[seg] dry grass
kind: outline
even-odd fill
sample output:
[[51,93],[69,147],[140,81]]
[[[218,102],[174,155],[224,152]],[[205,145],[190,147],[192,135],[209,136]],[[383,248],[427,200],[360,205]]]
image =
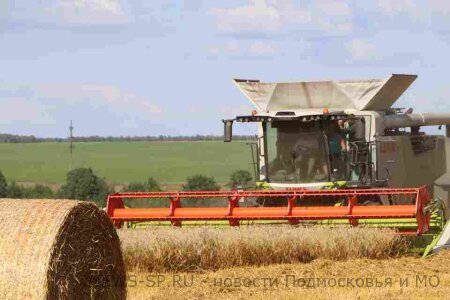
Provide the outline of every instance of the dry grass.
[[208,270],[215,270],[239,266],[260,266],[272,264],[307,262],[320,258],[334,260],[342,260],[360,258],[367,258],[378,259],[396,256],[403,250],[405,245],[390,230],[367,228],[341,228],[274,226],[255,226],[236,228],[211,228],[207,227],[193,228],[168,228],[133,230],[122,230],[118,233],[122,241],[125,263],[128,271],[163,272],[196,272]]
[[126,293],[126,276],[119,239],[108,216],[91,203],[68,200],[24,200],[0,199],[0,299],[125,299]]
[[[176,274],[178,278],[186,276],[188,285],[181,285],[175,284],[173,278],[174,274],[162,274],[166,280],[159,285],[152,285],[148,273],[128,273],[129,281],[128,293],[129,299],[135,300],[152,299],[333,299],[337,300],[360,299],[447,299],[450,292],[450,251],[445,251],[434,257],[424,259],[416,257],[405,257],[379,260],[359,259],[344,261],[333,261],[321,259],[305,264],[288,264],[259,267],[246,267],[234,268],[201,274]],[[305,287],[300,285],[296,286],[285,284],[287,276],[293,276],[297,279],[301,278],[336,279],[344,278],[353,279],[354,285],[357,278],[371,278],[383,283],[383,287],[371,286],[367,284],[363,286],[315,286]],[[266,278],[279,279],[280,284],[266,287],[259,280],[260,286],[253,285],[247,286],[227,286],[214,283],[229,279],[241,280],[246,279],[258,283],[257,279]],[[420,283],[416,284],[416,276],[429,278],[433,277],[433,285]],[[391,280],[392,284],[385,285],[386,280]],[[406,280],[408,285],[399,283]],[[439,277],[439,283],[436,287],[437,279]]]

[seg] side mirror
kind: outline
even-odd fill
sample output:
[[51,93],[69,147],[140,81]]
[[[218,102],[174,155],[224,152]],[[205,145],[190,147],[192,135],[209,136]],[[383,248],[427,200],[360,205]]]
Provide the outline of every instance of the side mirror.
[[362,119],[357,119],[355,122],[354,127],[355,140],[365,140],[365,121]]
[[224,126],[224,142],[231,142],[232,140],[232,131],[233,121],[235,120],[223,120]]

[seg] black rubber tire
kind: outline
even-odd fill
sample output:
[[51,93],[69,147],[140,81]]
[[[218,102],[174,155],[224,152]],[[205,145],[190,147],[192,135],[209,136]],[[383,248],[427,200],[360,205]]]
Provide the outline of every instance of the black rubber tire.
[[256,199],[256,201],[260,206],[267,207],[279,207],[286,206],[287,204],[287,199],[284,197],[266,197],[268,198],[262,197],[260,197]]
[[366,206],[378,206],[383,205],[381,200],[379,196],[361,196],[359,199],[359,205]]

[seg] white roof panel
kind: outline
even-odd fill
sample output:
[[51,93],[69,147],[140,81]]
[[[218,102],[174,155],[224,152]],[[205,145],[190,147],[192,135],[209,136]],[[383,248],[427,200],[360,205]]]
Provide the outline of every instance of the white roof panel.
[[355,80],[337,81],[312,81],[280,83],[266,83],[255,80],[234,80],[235,84],[260,111],[271,111],[328,108],[333,109],[381,110],[389,109],[418,76],[414,75],[403,75],[395,74],[386,79]]

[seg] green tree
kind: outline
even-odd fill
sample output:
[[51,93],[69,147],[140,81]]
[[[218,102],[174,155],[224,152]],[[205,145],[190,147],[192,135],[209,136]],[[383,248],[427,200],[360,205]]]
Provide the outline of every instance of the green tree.
[[8,186],[8,190],[7,197],[9,198],[16,199],[20,199],[24,197],[24,189],[23,187],[16,184],[16,182],[12,181]]
[[185,191],[211,191],[220,190],[220,186],[215,181],[214,177],[209,177],[202,175],[195,175],[188,177],[186,180],[186,184],[183,185],[182,188]]
[[147,191],[153,191],[157,192],[162,191],[162,189],[158,182],[152,177],[149,177],[147,181]]
[[135,182],[133,182],[124,187],[123,191],[126,192],[143,192],[147,191],[147,188],[145,183]]
[[0,198],[2,198],[7,197],[8,193],[8,187],[6,179],[1,171],[0,172]]
[[148,182],[143,183],[139,182],[133,182],[126,186],[123,191],[128,192],[147,192],[156,191],[154,192],[162,191],[162,189],[159,184],[153,177],[149,177],[147,181]]
[[37,184],[32,187],[27,188],[23,188],[23,198],[34,199],[50,199],[54,198],[54,194],[50,187],[44,185],[38,184]]
[[250,186],[253,180],[253,179],[250,173],[246,170],[236,170],[231,174],[230,179],[229,185],[230,185],[232,189],[236,189],[239,187],[246,188]]
[[[146,183],[135,182],[131,183],[124,188],[123,192],[157,192],[162,191],[162,189],[157,181],[153,177],[149,177]],[[166,199],[145,199],[133,200],[125,199],[125,205],[129,207],[168,207],[170,202]]]
[[[187,178],[185,184],[181,187],[185,191],[213,191],[220,190],[220,186],[218,185],[213,177],[209,177],[202,175],[194,175]],[[222,199],[187,199],[182,202],[182,206],[191,207],[201,207],[222,206],[227,204]]]
[[77,168],[67,173],[66,182],[60,189],[57,194],[57,198],[64,198],[82,200],[89,200],[94,202],[101,207],[105,206],[107,195],[113,191],[111,189],[103,179],[94,174],[91,168]]

